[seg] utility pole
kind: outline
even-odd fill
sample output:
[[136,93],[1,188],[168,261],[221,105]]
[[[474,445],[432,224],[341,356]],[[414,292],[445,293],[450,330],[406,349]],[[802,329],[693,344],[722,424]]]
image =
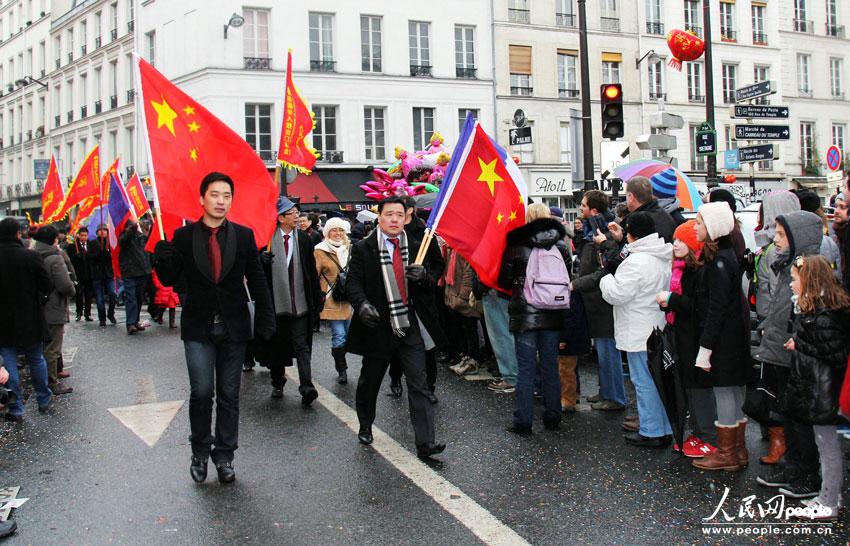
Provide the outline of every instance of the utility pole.
[[579,16],[581,86],[583,133],[583,155],[585,190],[590,181],[595,181],[593,153],[592,121],[591,104],[591,96],[589,76],[586,7],[586,0],[577,0]]
[[[705,54],[706,91],[705,93],[706,115],[706,121],[716,132],[715,119],[714,92],[713,73],[712,46],[711,14],[710,9],[711,0],[703,0],[703,11]],[[711,188],[718,185],[717,172],[717,162],[716,155],[709,155],[707,158],[707,174],[706,179],[707,187]]]

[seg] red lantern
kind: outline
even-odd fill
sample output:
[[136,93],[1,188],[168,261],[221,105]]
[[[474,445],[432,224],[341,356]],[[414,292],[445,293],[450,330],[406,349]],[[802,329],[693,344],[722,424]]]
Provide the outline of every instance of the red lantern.
[[667,45],[674,57],[667,63],[676,70],[681,71],[681,66],[683,61],[692,61],[696,60],[702,56],[705,49],[705,45],[704,41],[690,31],[675,29],[667,33]]

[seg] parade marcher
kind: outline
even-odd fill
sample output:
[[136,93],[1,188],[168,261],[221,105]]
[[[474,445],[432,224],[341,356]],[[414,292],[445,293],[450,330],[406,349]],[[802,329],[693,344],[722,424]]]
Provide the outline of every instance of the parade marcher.
[[98,313],[100,326],[105,326],[107,318],[113,325],[117,322],[114,314],[117,298],[111,254],[111,249],[108,237],[108,228],[107,224],[100,224],[96,233],[97,237],[93,240],[89,240],[87,256]]
[[145,299],[145,290],[151,270],[151,266],[147,255],[144,249],[147,239],[138,223],[132,220],[128,220],[122,233],[119,238],[119,266],[124,284],[124,288],[127,334],[132,335],[144,330],[141,324],[140,315]]
[[[208,459],[212,457],[220,483],[232,482],[235,478],[232,462],[237,448],[239,413],[239,392],[245,347],[252,334],[247,287],[255,304],[254,335],[264,340],[272,336],[275,328],[271,300],[259,261],[253,230],[226,220],[234,197],[231,177],[221,173],[209,173],[200,183],[200,201],[204,214],[200,221],[176,230],[172,241],[158,241],[155,250],[158,273],[164,285],[172,286],[184,276],[188,293],[181,317],[181,338],[184,344],[190,383],[189,409],[192,452],[190,475],[198,484],[206,479]],[[215,435],[211,430],[213,399],[216,403]]]
[[[641,176],[635,176],[626,183],[626,205],[630,214],[637,212],[645,212],[651,216],[655,224],[655,231],[668,243],[672,243],[676,223],[672,216],[659,205],[652,192],[652,183],[648,178]],[[613,238],[619,242],[623,241],[623,231],[612,231]]]
[[347,302],[334,300],[333,291],[338,282],[346,275],[349,262],[351,244],[348,238],[351,224],[340,218],[330,218],[323,227],[324,240],[315,246],[314,253],[321,289],[325,296],[325,304],[319,318],[329,322],[331,329],[331,353],[338,376],[337,381],[341,384],[347,384],[346,342],[352,315],[351,305]]
[[260,256],[268,282],[277,319],[276,333],[268,344],[260,343],[262,356],[258,355],[258,360],[270,367],[273,399],[282,397],[286,379],[284,370],[295,358],[299,377],[299,392],[302,398],[302,405],[309,406],[319,395],[313,383],[311,366],[313,326],[318,322],[325,296],[320,288],[314,253],[314,246],[308,234],[297,228],[300,213],[295,203],[281,196],[277,209],[277,226],[271,242],[270,250],[261,252]]
[[65,324],[70,321],[68,299],[75,295],[74,284],[67,266],[60,253],[58,246],[58,232],[55,227],[48,225],[40,228],[33,237],[35,244],[34,250],[41,255],[45,268],[52,281],[53,287],[44,305],[44,314],[48,329],[48,335],[50,339],[44,349],[44,356],[47,363],[48,377],[48,386],[54,395],[67,394],[73,392],[73,388],[62,385],[59,380],[58,373],[58,364],[62,354]]
[[348,352],[363,355],[363,365],[357,386],[356,405],[359,422],[358,440],[364,444],[372,444],[376,402],[382,381],[391,360],[397,357],[403,370],[407,385],[410,415],[414,430],[417,455],[423,459],[444,451],[445,444],[435,442],[433,406],[428,397],[429,391],[426,381],[426,351],[435,345],[429,333],[436,325],[438,319],[435,309],[423,295],[435,287],[437,277],[424,266],[412,263],[422,242],[405,233],[405,202],[399,198],[388,198],[378,204],[378,225],[374,234],[353,245],[347,285],[347,294],[355,312],[348,339]]
[[5,373],[9,375],[7,385],[15,395],[15,400],[7,406],[6,421],[21,422],[23,418],[24,401],[18,368],[18,354],[23,353],[30,371],[32,382],[40,412],[48,412],[52,395],[48,387],[48,373],[43,351],[45,341],[50,338],[42,304],[53,289],[53,283],[45,268],[43,260],[37,252],[26,249],[21,240],[20,225],[15,218],[0,219],[0,357],[4,362]]
[[[835,520],[841,505],[841,493],[843,482],[844,461],[836,425],[847,422],[838,414],[838,397],[847,367],[850,342],[850,299],[833,276],[831,264],[822,256],[795,258],[791,271],[795,317],[792,337],[785,344],[786,349],[792,352],[792,363],[784,403],[787,413],[799,422],[812,425],[819,454],[822,482],[818,496],[810,501],[802,502],[814,511],[811,520]],[[779,488],[780,493],[793,495],[794,491]]]
[[697,279],[696,297],[696,315],[698,319],[698,349],[695,366],[708,375],[714,394],[717,419],[715,426],[717,441],[715,451],[693,461],[693,466],[705,470],[719,470],[736,471],[749,465],[745,439],[747,421],[742,410],[744,402],[747,382],[751,379],[752,369],[749,353],[749,309],[741,287],[742,271],[731,235],[735,226],[734,214],[726,202],[710,202],[700,206],[696,220],[696,239],[704,244],[703,255],[704,264]]
[[73,241],[68,245],[67,252],[73,265],[77,278],[77,282],[75,298],[76,310],[76,321],[79,322],[83,317],[88,322],[93,321],[91,314],[92,284],[89,261],[87,256],[88,250],[88,229],[84,226],[79,228]]

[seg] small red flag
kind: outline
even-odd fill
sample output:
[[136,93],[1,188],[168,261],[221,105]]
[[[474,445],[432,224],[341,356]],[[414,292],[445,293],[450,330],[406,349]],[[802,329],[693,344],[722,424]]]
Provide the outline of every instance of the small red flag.
[[50,166],[42,195],[42,222],[47,223],[53,222],[53,218],[60,209],[64,198],[64,194],[55,159],[55,157],[51,156]]
[[234,181],[233,200],[228,219],[252,229],[258,246],[264,246],[270,239],[276,224],[276,207],[279,191],[262,160],[246,141],[206,109],[172,83],[146,61],[134,54],[137,64],[140,91],[138,111],[142,112],[149,145],[150,159],[156,202],[161,211],[170,213],[180,218],[198,219],[203,212],[199,202],[199,187],[202,179],[212,171],[228,174]]
[[314,123],[311,112],[307,107],[294,85],[292,77],[292,55],[290,50],[288,54],[286,84],[284,102],[284,111],[279,148],[277,159],[284,166],[296,169],[305,174],[309,174],[316,162],[317,158],[315,151],[305,143],[305,139],[313,129]]
[[133,207],[136,217],[139,218],[149,211],[150,207],[146,197],[140,180],[137,173],[134,173],[130,180],[127,184],[126,189],[130,202]]
[[100,193],[99,148],[96,144],[93,149],[88,154],[79,170],[77,175],[69,187],[66,193],[61,206],[53,218],[54,222],[63,219],[68,213],[73,206],[78,204],[91,197],[99,197]]

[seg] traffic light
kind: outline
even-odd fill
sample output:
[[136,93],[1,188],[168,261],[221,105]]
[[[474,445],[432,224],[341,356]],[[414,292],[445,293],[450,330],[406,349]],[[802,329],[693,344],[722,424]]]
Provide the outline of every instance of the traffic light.
[[601,91],[602,137],[614,140],[624,137],[623,105],[622,98],[622,88],[621,84],[601,84]]

